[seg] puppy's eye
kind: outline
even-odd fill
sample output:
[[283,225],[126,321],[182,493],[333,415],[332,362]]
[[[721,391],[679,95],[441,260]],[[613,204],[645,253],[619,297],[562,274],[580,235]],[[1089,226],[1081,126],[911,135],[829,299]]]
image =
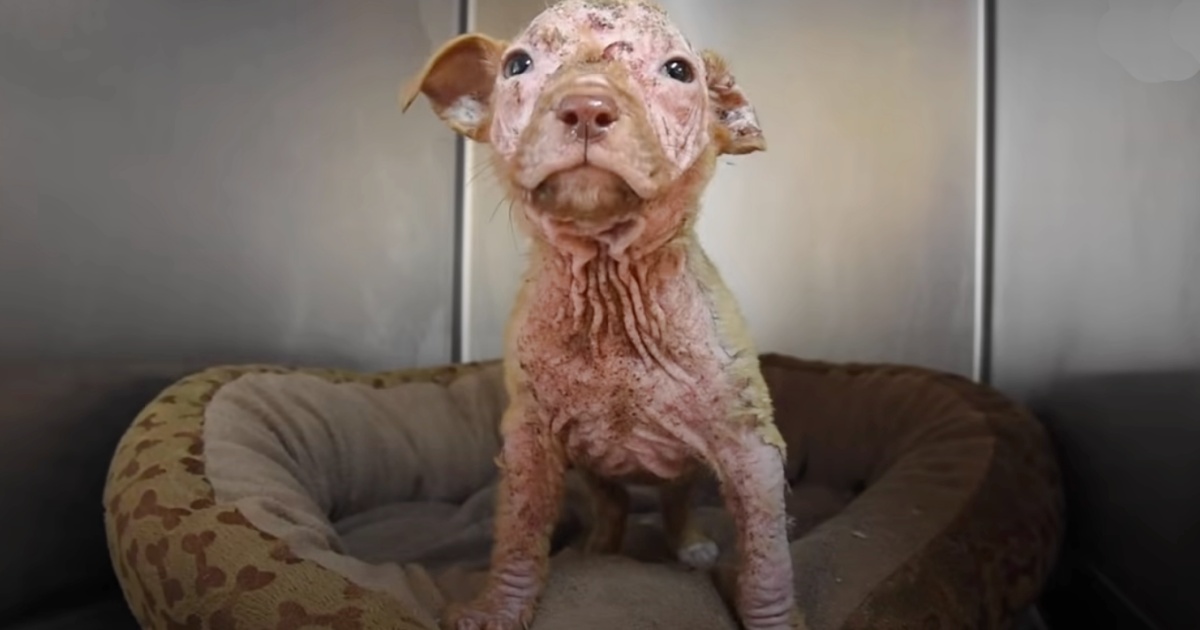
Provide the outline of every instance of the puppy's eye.
[[686,60],[677,58],[669,61],[663,66],[663,71],[672,79],[685,83],[691,83],[694,79],[694,71],[690,63]]
[[506,59],[503,70],[505,78],[509,78],[526,73],[533,66],[533,61],[529,54],[523,51],[515,51]]

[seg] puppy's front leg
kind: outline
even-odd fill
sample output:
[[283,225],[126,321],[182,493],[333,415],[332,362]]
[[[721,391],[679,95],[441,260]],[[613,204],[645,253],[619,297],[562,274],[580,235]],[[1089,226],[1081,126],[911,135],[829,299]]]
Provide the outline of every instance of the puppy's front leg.
[[489,576],[483,591],[468,607],[452,607],[446,614],[446,626],[454,630],[515,630],[528,626],[548,572],[550,539],[560,511],[564,487],[565,461],[561,450],[548,433],[548,427],[521,405],[514,404],[507,410],[502,424],[503,444],[499,461],[500,479],[494,528],[494,539]]
[[736,605],[745,630],[794,630],[806,627],[794,606],[793,572],[787,535],[787,517],[785,507],[786,483],[782,451],[767,440],[762,427],[739,424],[713,447],[714,466],[720,479],[724,498],[737,527],[739,561],[736,573]]

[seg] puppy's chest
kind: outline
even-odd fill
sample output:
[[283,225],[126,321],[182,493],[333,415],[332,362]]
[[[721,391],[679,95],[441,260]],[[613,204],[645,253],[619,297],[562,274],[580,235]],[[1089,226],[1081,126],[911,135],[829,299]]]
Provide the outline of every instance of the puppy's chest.
[[712,318],[699,294],[669,286],[635,300],[627,296],[624,302],[589,301],[572,311],[569,303],[557,309],[553,299],[536,300],[517,332],[516,356],[537,415],[551,427],[572,462],[607,476],[674,478],[687,471],[703,445],[703,427],[723,420],[735,395],[724,372],[728,359],[717,340]]
[[682,380],[669,374],[664,368],[630,356],[562,357],[562,361],[526,362],[527,385],[534,396],[534,412],[546,423],[572,463],[607,477],[649,480],[670,480],[687,473],[705,448],[704,428],[724,420],[731,394],[715,361],[696,362],[685,370],[691,380]]

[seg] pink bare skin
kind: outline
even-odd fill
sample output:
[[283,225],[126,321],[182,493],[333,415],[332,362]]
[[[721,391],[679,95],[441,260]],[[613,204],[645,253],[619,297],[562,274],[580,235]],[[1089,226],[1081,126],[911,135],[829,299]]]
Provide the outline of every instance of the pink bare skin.
[[688,520],[688,488],[701,466],[714,471],[738,530],[736,609],[746,630],[775,630],[804,627],[793,600],[793,573],[786,532],[784,460],[786,447],[773,422],[772,406],[753,346],[736,303],[699,244],[694,228],[700,197],[721,154],[743,154],[766,149],[754,109],[719,55],[695,51],[660,8],[641,0],[564,0],[548,8],[511,42],[471,33],[451,40],[433,55],[403,98],[405,109],[423,93],[439,117],[460,134],[493,147],[493,165],[515,203],[517,221],[533,240],[530,262],[506,334],[505,372],[510,404],[501,422],[500,487],[489,581],[476,601],[446,610],[444,625],[455,630],[509,630],[530,624],[549,569],[549,538],[562,506],[564,474],[572,467],[582,470],[592,490],[597,521],[585,548],[607,554],[619,551],[628,502],[622,483],[660,483],[666,533],[680,561],[702,569],[716,560],[717,550]]

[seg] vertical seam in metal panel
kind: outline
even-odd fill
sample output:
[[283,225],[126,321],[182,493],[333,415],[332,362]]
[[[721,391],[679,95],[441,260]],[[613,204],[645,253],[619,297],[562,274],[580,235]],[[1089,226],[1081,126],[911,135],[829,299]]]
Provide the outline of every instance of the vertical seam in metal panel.
[[996,0],[979,0],[977,52],[977,107],[975,266],[975,291],[974,378],[980,382],[989,383],[991,379],[993,331],[995,196],[994,157],[995,153],[996,33]]
[[[454,196],[453,265],[450,361],[456,363],[464,360],[467,298],[469,265],[466,257],[468,249],[466,223],[468,209],[467,205],[466,148],[465,140],[461,135],[455,134]],[[457,34],[465,33],[469,27],[470,19],[471,0],[459,0],[458,6]]]

